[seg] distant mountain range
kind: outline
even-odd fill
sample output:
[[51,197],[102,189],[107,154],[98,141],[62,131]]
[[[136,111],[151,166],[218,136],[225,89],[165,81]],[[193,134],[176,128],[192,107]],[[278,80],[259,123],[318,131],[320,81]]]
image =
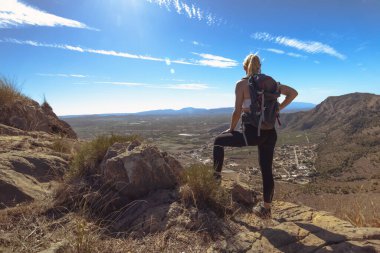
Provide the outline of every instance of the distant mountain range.
[[[199,108],[187,107],[179,110],[169,109],[154,110],[146,111],[135,113],[118,113],[100,114],[90,115],[93,116],[105,117],[110,116],[117,116],[138,115],[142,116],[155,115],[179,116],[184,115],[205,115],[209,114],[216,115],[231,114],[234,108],[232,107],[209,109]],[[314,108],[316,105],[311,103],[299,102],[292,102],[288,107],[284,109],[284,113],[303,111],[306,111]],[[91,116],[89,115],[66,115],[64,116],[59,116],[62,118],[72,118],[86,116]]]

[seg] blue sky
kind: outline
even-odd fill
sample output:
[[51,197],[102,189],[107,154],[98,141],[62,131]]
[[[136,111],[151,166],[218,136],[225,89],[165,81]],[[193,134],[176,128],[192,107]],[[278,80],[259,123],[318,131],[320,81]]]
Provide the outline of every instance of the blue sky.
[[212,108],[233,106],[235,82],[245,75],[242,69],[242,61],[248,53],[257,53],[262,59],[262,71],[283,83],[294,87],[300,92],[296,101],[318,103],[330,96],[340,95],[357,91],[380,94],[380,0],[348,0],[344,1],[330,0],[309,1],[299,0],[202,0],[79,0],[74,2],[69,0],[0,0],[0,74],[17,82],[25,94],[40,102],[45,97],[58,115],[133,112],[155,109],[193,107]]

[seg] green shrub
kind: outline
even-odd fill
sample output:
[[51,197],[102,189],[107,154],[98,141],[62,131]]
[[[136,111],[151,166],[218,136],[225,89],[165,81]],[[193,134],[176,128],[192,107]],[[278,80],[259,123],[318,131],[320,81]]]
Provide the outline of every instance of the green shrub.
[[195,164],[187,168],[183,174],[182,179],[182,186],[180,190],[180,194],[182,199],[185,204],[192,204],[199,208],[209,208],[213,210],[220,215],[224,215],[226,213],[231,201],[228,192],[214,179],[213,172],[213,167],[201,164]]
[[97,137],[91,141],[84,143],[74,155],[73,159],[71,163],[70,168],[67,175],[68,178],[79,177],[99,173],[99,166],[108,149],[112,145],[117,142],[126,142],[140,139],[140,137],[136,135],[132,135],[128,136],[111,134],[113,135],[102,135]]

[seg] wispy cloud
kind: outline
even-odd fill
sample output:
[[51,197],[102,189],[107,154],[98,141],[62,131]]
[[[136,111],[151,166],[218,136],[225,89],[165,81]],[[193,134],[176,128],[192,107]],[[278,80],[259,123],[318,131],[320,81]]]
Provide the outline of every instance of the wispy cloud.
[[338,52],[337,50],[330,46],[317,41],[303,41],[296,39],[283,36],[272,36],[271,34],[263,32],[258,32],[251,35],[251,38],[258,40],[274,42],[274,43],[294,48],[305,52],[314,54],[321,53],[330,55],[343,60],[347,58],[346,56]]
[[215,67],[224,68],[229,68],[238,66],[238,62],[232,59],[227,58],[220,56],[210,54],[200,53],[193,53],[193,54],[201,57],[203,59],[195,61],[200,65]]
[[41,47],[54,48],[72,51],[83,53],[88,53],[120,57],[133,59],[146,60],[151,61],[164,62],[168,65],[175,64],[190,65],[205,66],[221,68],[229,68],[237,66],[239,64],[234,60],[219,56],[208,54],[192,53],[202,58],[200,59],[183,59],[171,60],[168,58],[162,58],[149,56],[145,55],[141,55],[133,54],[125,52],[119,52],[112,50],[107,50],[86,48],[64,44],[51,44],[38,42],[30,40],[23,40],[11,39],[0,39],[0,43],[11,43],[23,45],[27,45],[37,47]]
[[306,56],[300,54],[289,52],[285,54],[287,54],[287,55],[292,57],[299,58],[306,58]]
[[278,54],[284,54],[286,53],[282,50],[270,48],[268,48],[264,50]]
[[199,7],[193,4],[189,4],[183,1],[179,0],[147,0],[149,3],[153,3],[165,8],[169,11],[174,10],[176,13],[187,16],[188,18],[197,20],[201,21],[205,21],[208,25],[212,25],[216,24],[218,25],[222,23],[222,19],[217,17],[213,14],[209,12],[201,10]]
[[267,49],[263,49],[263,50],[277,54],[286,55],[297,58],[305,58],[307,57],[303,55],[290,52],[286,52],[282,50],[278,49],[270,48],[265,48]]
[[1,0],[0,9],[0,28],[6,28],[10,27],[23,25],[42,26],[46,26],[50,27],[61,26],[77,28],[94,29],[89,27],[85,24],[75,20],[65,18],[52,14],[46,12],[25,4],[18,0]]
[[75,78],[84,78],[88,77],[87,75],[77,74],[54,74],[42,73],[38,73],[36,74],[40,76],[53,77],[58,77]]
[[[93,82],[93,84],[99,84],[114,85],[118,86],[135,87],[151,88],[160,89],[169,89],[188,90],[203,90],[208,89],[211,87],[207,84],[194,83],[174,84],[163,84],[143,83],[130,82],[116,81],[96,81],[98,82]],[[75,83],[78,84],[91,84],[91,82],[83,82],[81,83]]]
[[99,81],[97,82],[93,82],[96,84],[106,84],[122,86],[134,87],[141,86],[139,87],[144,86],[148,86],[148,84],[141,83],[129,82],[124,82],[108,81]]
[[197,40],[185,40],[181,38],[180,41],[182,43],[187,42],[185,43],[189,43],[195,46],[204,47],[209,47],[209,45],[207,45]]
[[367,48],[370,43],[368,42],[365,42],[361,43],[355,51],[355,52],[359,52],[363,50],[367,49]]

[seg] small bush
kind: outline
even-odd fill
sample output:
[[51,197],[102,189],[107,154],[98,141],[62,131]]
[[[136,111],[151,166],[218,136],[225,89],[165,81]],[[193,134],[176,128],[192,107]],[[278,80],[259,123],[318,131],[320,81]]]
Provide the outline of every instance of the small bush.
[[41,108],[51,110],[52,111],[53,110],[50,104],[47,102],[45,97],[44,96],[44,100],[42,104],[41,103]]
[[24,94],[23,96],[19,89],[15,83],[7,79],[2,77],[1,79],[0,77],[0,105],[2,105],[9,104],[15,101],[16,99],[25,98]]
[[123,142],[132,141],[140,139],[140,137],[136,135],[125,136],[123,135],[102,135],[97,137],[93,140],[89,142],[83,144],[76,153],[75,153],[67,175],[69,178],[85,176],[99,173],[99,166],[108,149],[112,145],[117,142]]
[[354,225],[360,227],[380,227],[380,214],[379,209],[372,200],[370,200],[367,198],[357,198],[348,204],[351,205],[347,208],[347,203],[343,203],[337,207],[336,214],[340,217],[347,220]]
[[186,169],[182,177],[182,186],[180,190],[180,194],[183,202],[186,204],[192,204],[199,208],[209,208],[213,210],[220,215],[226,214],[229,205],[231,201],[229,195],[225,189],[214,179],[213,172],[213,167],[200,164],[195,164]]

